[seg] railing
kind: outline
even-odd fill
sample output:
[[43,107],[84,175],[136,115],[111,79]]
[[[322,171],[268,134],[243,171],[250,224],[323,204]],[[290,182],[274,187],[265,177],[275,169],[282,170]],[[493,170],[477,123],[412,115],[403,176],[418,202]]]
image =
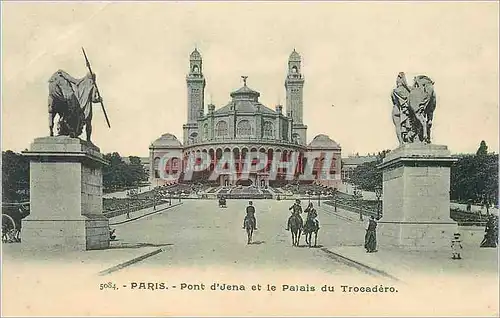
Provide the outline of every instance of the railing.
[[352,212],[359,214],[361,213],[362,214],[368,216],[372,216],[377,217],[377,212],[360,208],[352,205],[347,204],[339,200],[337,200],[336,204],[335,202],[335,201],[328,200],[323,203],[331,206],[335,206],[335,204],[339,208]]

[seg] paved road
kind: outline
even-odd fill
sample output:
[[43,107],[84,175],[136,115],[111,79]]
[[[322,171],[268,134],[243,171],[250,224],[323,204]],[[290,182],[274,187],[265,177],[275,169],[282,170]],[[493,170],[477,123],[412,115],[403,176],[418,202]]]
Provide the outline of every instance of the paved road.
[[[292,247],[290,233],[284,229],[289,214],[288,207],[293,203],[289,201],[255,200],[258,229],[254,234],[254,244],[247,246],[246,241],[246,233],[241,227],[247,200],[230,200],[226,209],[217,208],[217,201],[201,200],[184,200],[183,206],[134,222],[116,227],[118,237],[121,241],[134,244],[139,243],[167,245],[165,252],[133,266],[135,268],[154,265],[163,266],[229,266],[236,269],[256,269],[283,268],[306,269],[328,273],[352,271],[354,270],[333,260],[321,248]],[[358,245],[362,249],[363,230],[359,222],[337,217],[323,209],[332,207],[322,206],[320,210],[321,229],[318,240],[319,247],[325,247],[337,245]],[[304,235],[300,245],[305,245]]]
[[[165,251],[140,262],[104,277],[104,279],[115,282],[125,289],[106,299],[111,303],[120,302],[127,314],[145,314],[144,308],[148,308],[148,313],[167,315],[269,315],[275,313],[282,315],[346,315],[351,314],[368,315],[377,313],[376,308],[389,308],[394,302],[403,304],[405,300],[413,302],[419,298],[409,298],[403,285],[385,278],[370,276],[333,258],[323,248],[334,248],[344,245],[363,250],[364,229],[362,224],[348,212],[340,212],[339,216],[332,214],[332,208],[324,205],[319,208],[321,227],[318,243],[320,248],[292,247],[290,233],[284,230],[292,201],[255,200],[258,229],[254,238],[255,244],[246,245],[246,232],[241,228],[247,200],[228,200],[228,209],[219,209],[215,200],[185,200],[182,206],[134,222],[116,226],[118,238],[127,243],[136,244],[141,243],[165,245]],[[341,285],[358,286],[393,286],[402,292],[379,294],[375,303],[372,295],[343,293]],[[131,289],[132,284],[148,284],[164,283],[169,289],[165,292],[151,292],[147,290]],[[244,291],[228,291],[219,288],[222,283],[238,288],[245,287]],[[424,305],[417,300],[418,304],[405,304],[402,308],[419,308]],[[261,286],[261,292],[251,292],[251,286]],[[335,292],[323,291],[324,286],[334,288]],[[274,292],[266,289],[268,284],[277,288]],[[214,284],[219,284],[216,290],[211,289]],[[182,289],[183,284],[192,290]],[[359,305],[373,303],[368,307]]]
[[[128,223],[116,226],[119,244],[134,246],[144,244],[164,246],[164,251],[145,260],[105,276],[95,276],[99,264],[123,262],[123,255],[140,250],[136,248],[118,248],[95,252],[101,255],[97,264],[81,259],[70,260],[68,254],[61,263],[33,262],[27,261],[7,267],[9,313],[19,315],[34,314],[101,315],[210,316],[235,315],[353,316],[393,315],[398,316],[419,314],[448,316],[463,314],[473,316],[497,312],[497,282],[487,283],[472,266],[468,271],[472,274],[457,285],[449,284],[451,280],[456,281],[456,275],[436,285],[436,272],[444,269],[433,266],[434,274],[422,280],[418,288],[406,284],[368,275],[333,259],[321,248],[360,250],[365,257],[380,257],[384,263],[388,254],[379,253],[371,254],[363,253],[363,225],[354,213],[340,211],[333,215],[332,207],[324,205],[318,209],[322,226],[318,242],[323,248],[292,247],[290,236],[285,227],[290,201],[254,200],[259,228],[254,237],[256,244],[246,245],[246,233],[241,227],[247,201],[228,200],[228,209],[219,209],[215,200],[183,200],[183,205]],[[394,293],[350,293],[341,291],[343,286],[386,288],[390,286],[399,290]],[[211,285],[219,283],[245,287],[244,291],[211,290]],[[100,290],[99,285],[108,282],[115,284],[120,290]],[[442,299],[468,299],[466,302],[447,302]],[[150,285],[155,288],[164,283],[169,289],[148,289]],[[199,290],[181,290],[182,283]],[[333,287],[335,292],[323,291],[321,287]],[[277,287],[275,291],[267,290],[267,284]],[[252,286],[260,286],[260,292],[251,290]],[[146,288],[130,288],[143,283]],[[154,247],[143,249],[149,253]],[[88,275],[91,268],[94,275]]]

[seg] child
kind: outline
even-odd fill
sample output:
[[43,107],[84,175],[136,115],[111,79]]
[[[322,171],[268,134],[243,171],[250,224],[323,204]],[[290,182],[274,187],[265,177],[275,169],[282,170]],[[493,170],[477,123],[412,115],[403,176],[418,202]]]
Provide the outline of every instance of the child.
[[459,233],[455,233],[453,238],[451,247],[452,249],[452,259],[461,259],[460,250],[461,249],[463,248],[461,244],[460,235]]

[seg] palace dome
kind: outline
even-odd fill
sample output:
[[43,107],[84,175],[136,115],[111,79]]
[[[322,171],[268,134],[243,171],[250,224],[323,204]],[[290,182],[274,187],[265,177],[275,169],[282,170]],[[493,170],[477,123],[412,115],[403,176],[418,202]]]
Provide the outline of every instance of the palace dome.
[[234,110],[238,112],[245,113],[254,113],[258,112],[270,114],[276,114],[275,111],[265,106],[259,102],[260,93],[248,87],[245,80],[244,86],[235,91],[231,92],[230,95],[233,100],[213,113],[218,114],[228,114]]
[[164,134],[153,142],[151,146],[156,148],[160,147],[164,147],[177,148],[182,147],[182,145],[178,139],[177,138],[177,137],[169,133],[165,133],[167,134]]
[[308,146],[311,148],[326,148],[330,149],[334,148],[335,149],[339,149],[341,148],[339,144],[333,140],[328,136],[324,134],[320,134],[315,137],[314,138]]

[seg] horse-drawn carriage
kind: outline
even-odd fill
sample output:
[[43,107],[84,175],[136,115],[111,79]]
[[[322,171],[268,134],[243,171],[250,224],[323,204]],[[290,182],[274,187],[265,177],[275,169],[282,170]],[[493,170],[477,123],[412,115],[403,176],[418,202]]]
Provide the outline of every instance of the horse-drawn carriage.
[[16,223],[12,217],[10,215],[6,214],[2,214],[2,242],[7,243],[19,242],[20,240],[20,230],[16,227]]
[[21,220],[29,214],[28,210],[17,204],[12,205],[3,207],[2,216],[2,241],[6,243],[19,242],[21,241],[21,236],[20,238],[21,230]]

